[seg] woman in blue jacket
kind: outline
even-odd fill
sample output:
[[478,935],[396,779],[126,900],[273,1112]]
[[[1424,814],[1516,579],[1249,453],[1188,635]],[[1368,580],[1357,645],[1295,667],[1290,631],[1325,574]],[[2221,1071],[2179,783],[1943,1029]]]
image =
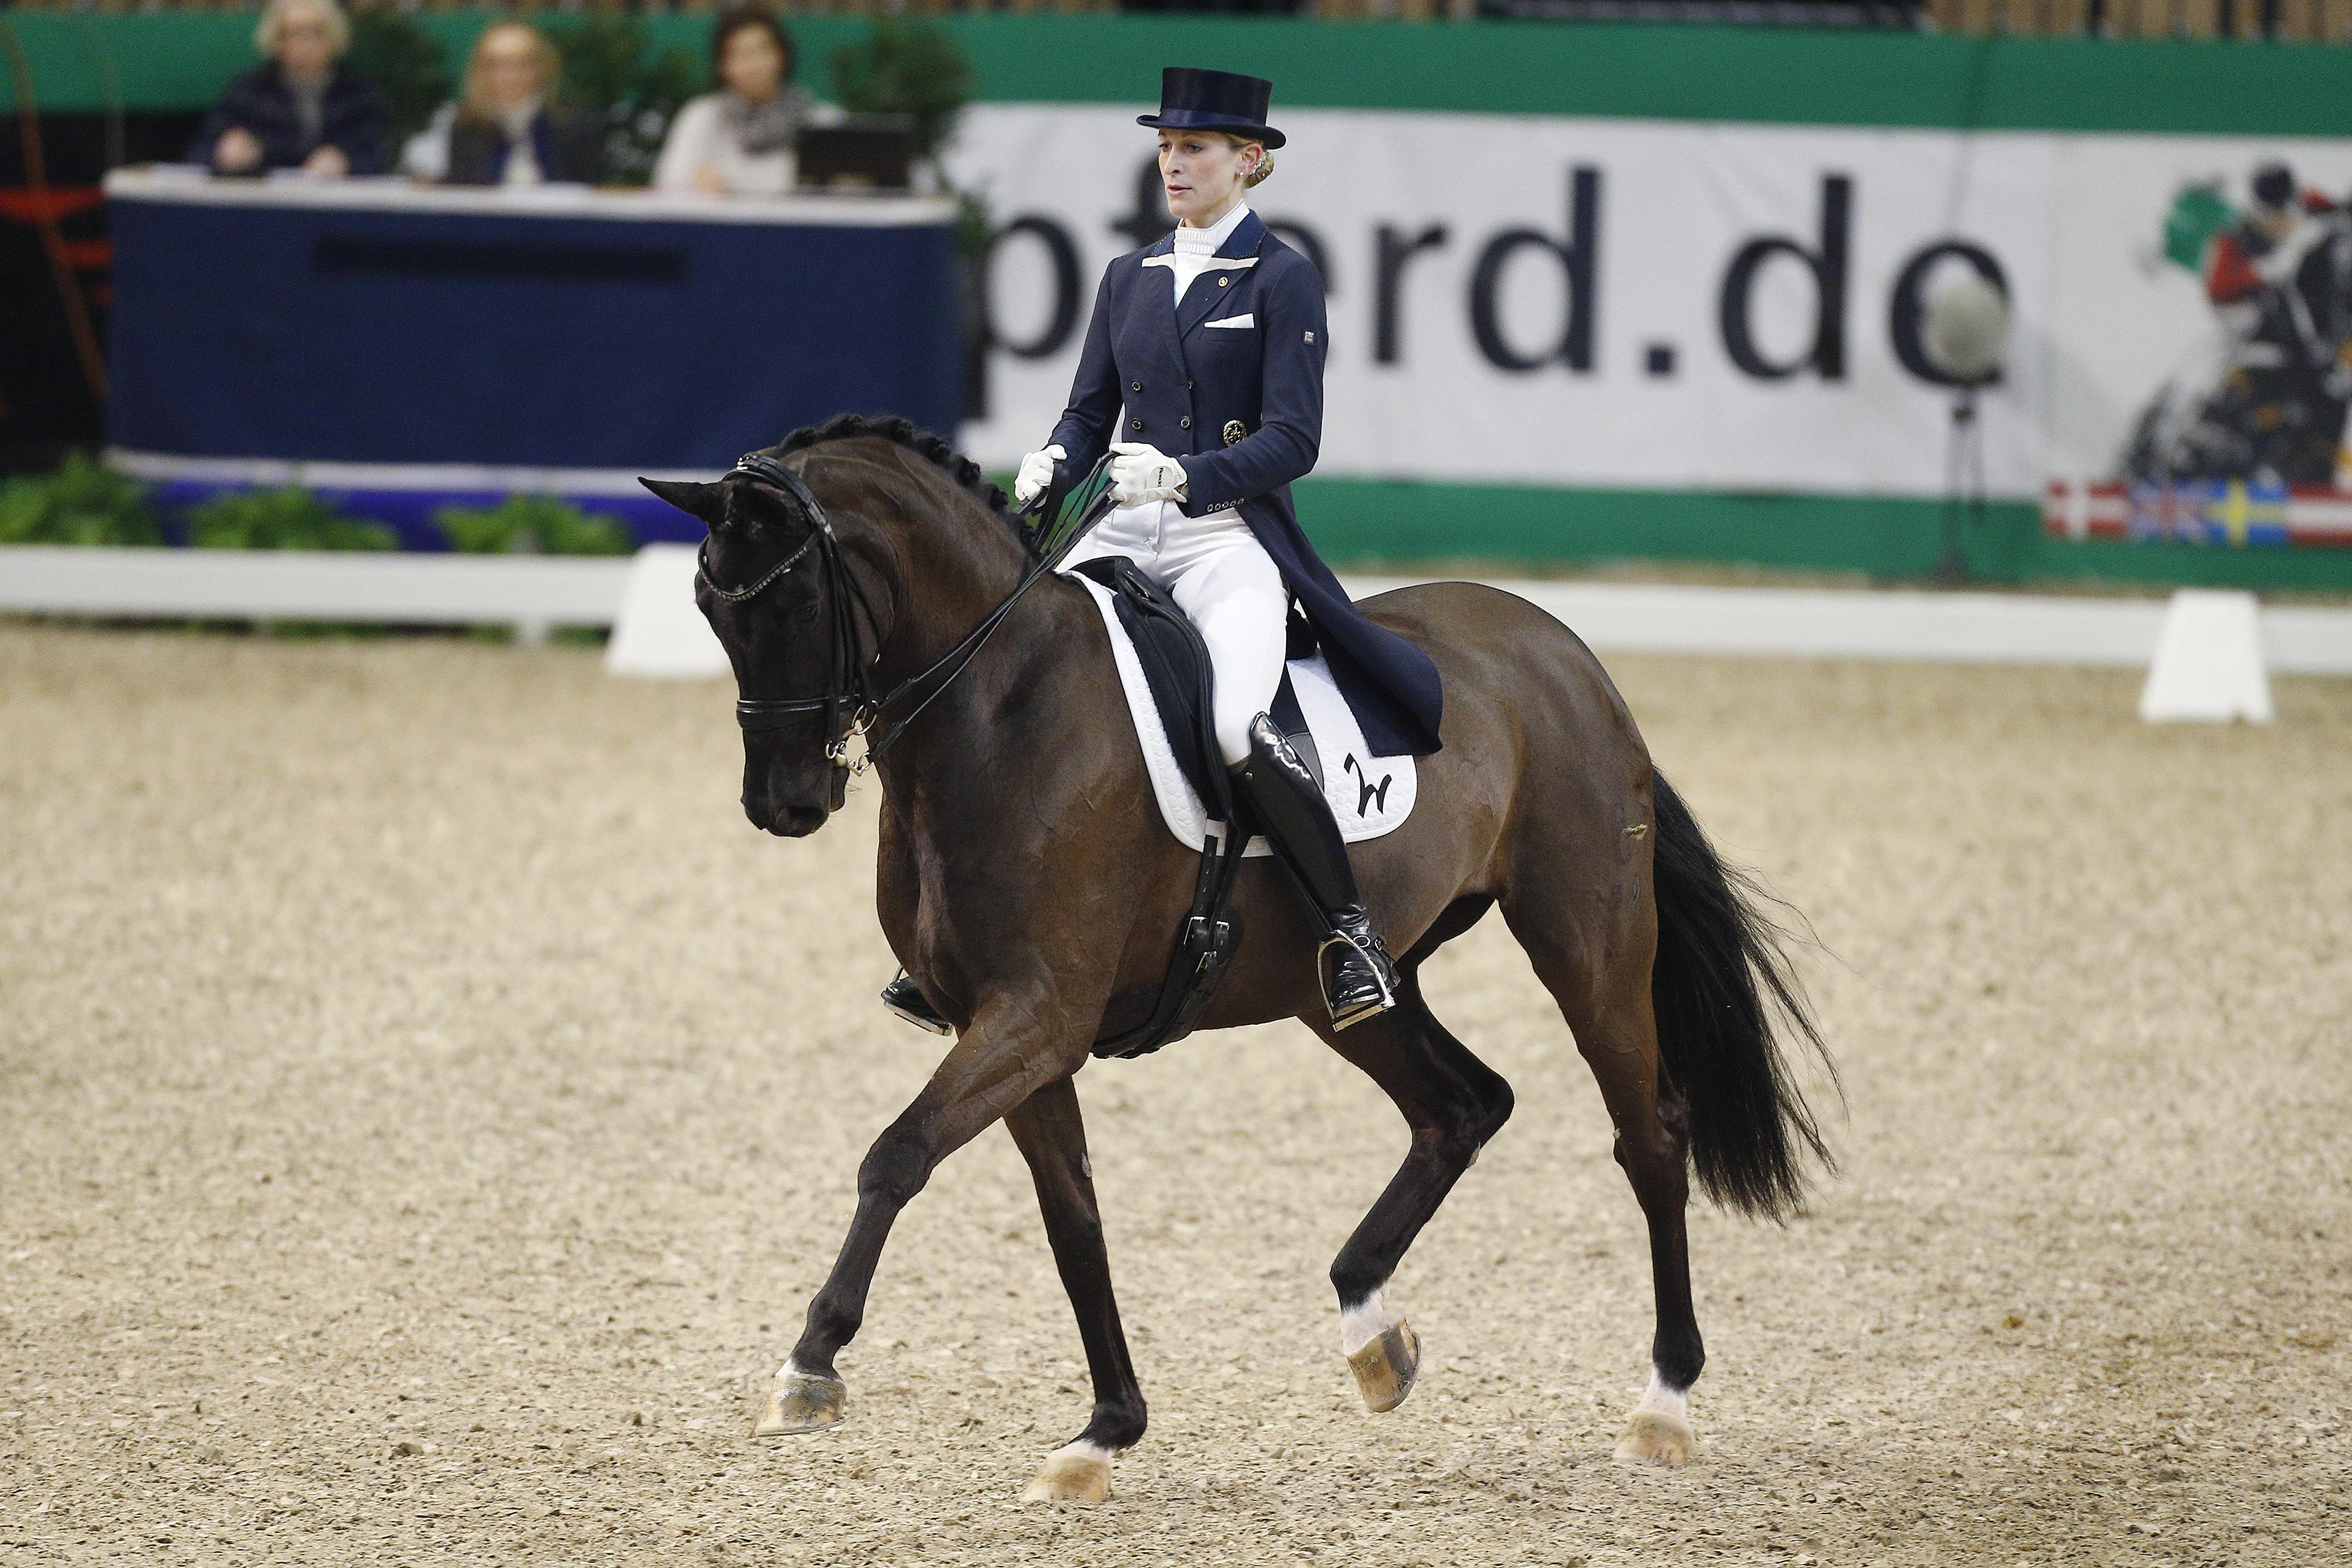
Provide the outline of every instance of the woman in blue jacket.
[[1298,527],[1288,485],[1312,469],[1318,453],[1327,333],[1323,282],[1311,262],[1280,240],[1250,208],[1245,193],[1269,176],[1285,136],[1266,124],[1272,84],[1255,77],[1174,67],[1164,71],[1161,110],[1139,121],[1160,132],[1160,166],[1176,230],[1154,244],[1111,262],[1101,284],[1068,406],[1046,447],[1024,458],[1014,489],[1024,501],[1051,483],[1056,466],[1083,473],[1109,450],[1117,510],[1100,522],[1070,560],[1123,554],[1166,590],[1202,632],[1214,665],[1213,721],[1219,745],[1268,839],[1291,868],[1328,932],[1320,973],[1335,1027],[1345,1027],[1393,1005],[1393,970],[1358,892],[1343,841],[1323,791],[1267,714],[1283,675],[1289,601],[1297,600],[1375,754],[1436,752],[1442,696],[1436,668],[1417,647],[1361,617]]
[[320,177],[374,174],[383,167],[383,112],[375,88],[341,58],[350,42],[351,24],[337,0],[269,0],[255,29],[255,44],[268,62],[231,79],[198,132],[189,158],[226,174],[258,175],[268,170],[297,169]]

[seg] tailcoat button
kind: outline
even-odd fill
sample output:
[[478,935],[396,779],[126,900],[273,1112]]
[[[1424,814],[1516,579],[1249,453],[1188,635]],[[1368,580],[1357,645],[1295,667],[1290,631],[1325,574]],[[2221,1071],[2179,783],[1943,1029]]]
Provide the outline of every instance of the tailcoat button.
[[1143,388],[1142,384],[1139,380],[1131,383],[1131,391],[1140,392]]
[[1180,419],[1180,427],[1189,429],[1192,423],[1190,416],[1184,416]]
[[1219,281],[1219,287],[1223,288],[1229,286],[1230,279],[1223,277],[1220,277]]
[[1144,427],[1144,422],[1139,418],[1133,418],[1130,422],[1131,430],[1140,432]]

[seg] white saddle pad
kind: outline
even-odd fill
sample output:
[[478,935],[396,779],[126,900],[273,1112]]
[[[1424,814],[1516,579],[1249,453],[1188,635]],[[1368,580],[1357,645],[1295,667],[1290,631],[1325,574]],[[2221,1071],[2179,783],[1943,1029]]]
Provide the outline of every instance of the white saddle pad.
[[[1319,653],[1311,658],[1288,663],[1289,677],[1321,761],[1326,793],[1345,841],[1356,842],[1383,836],[1407,821],[1416,800],[1417,773],[1413,756],[1370,756],[1359,724]],[[1197,851],[1204,846],[1209,820],[1202,803],[1179,766],[1154,698],[1132,643],[1118,616],[1114,595],[1088,578],[1065,574],[1093,595],[1108,631],[1139,746],[1165,822],[1176,839]],[[1262,856],[1271,852],[1260,837],[1245,847],[1244,855]]]

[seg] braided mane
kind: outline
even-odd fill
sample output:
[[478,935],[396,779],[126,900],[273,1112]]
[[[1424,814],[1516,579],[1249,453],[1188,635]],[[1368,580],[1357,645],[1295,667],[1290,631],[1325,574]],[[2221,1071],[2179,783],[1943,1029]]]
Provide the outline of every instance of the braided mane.
[[779,458],[826,442],[857,437],[878,437],[913,452],[946,470],[962,489],[999,515],[1006,511],[1007,499],[1000,488],[986,480],[979,465],[957,453],[943,437],[918,427],[905,416],[842,414],[818,426],[797,428],[774,447],[765,449],[768,455]]

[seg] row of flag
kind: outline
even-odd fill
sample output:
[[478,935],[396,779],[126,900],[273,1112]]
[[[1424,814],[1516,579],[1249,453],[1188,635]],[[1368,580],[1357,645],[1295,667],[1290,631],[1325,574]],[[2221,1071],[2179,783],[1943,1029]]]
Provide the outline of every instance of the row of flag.
[[2093,482],[2060,479],[2049,482],[2042,503],[2045,531],[2059,538],[2179,542],[2231,547],[2286,546],[2352,546],[2352,492],[2326,487],[2293,487],[2241,480]]

